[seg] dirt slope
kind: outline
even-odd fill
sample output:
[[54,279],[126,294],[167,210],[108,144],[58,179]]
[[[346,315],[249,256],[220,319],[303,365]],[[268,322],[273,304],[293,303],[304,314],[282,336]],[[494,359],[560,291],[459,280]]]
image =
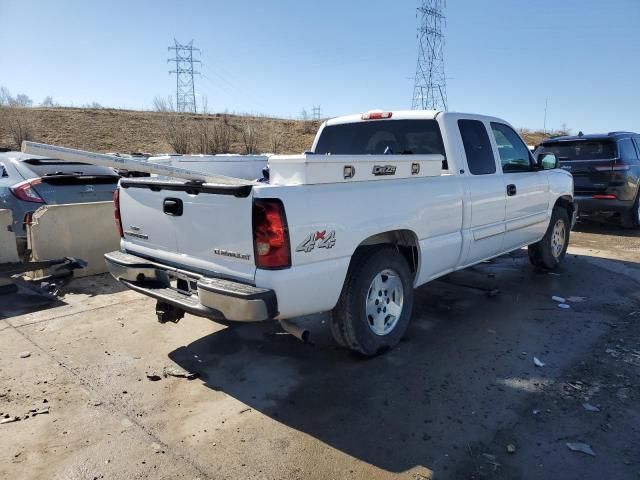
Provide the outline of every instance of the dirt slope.
[[[167,119],[169,114],[158,112],[105,109],[67,108],[29,108],[10,112],[5,109],[0,109],[0,147],[16,148],[10,129],[15,123],[13,119],[17,114],[29,126],[34,140],[52,144],[102,152],[149,152],[153,153],[170,152],[174,150],[167,141],[166,128]],[[310,148],[319,122],[252,117],[229,115],[228,119],[233,131],[230,153],[245,153],[240,132],[247,121],[254,125],[257,132],[257,152],[273,151],[272,145],[273,131],[279,131],[281,145],[276,153],[299,153]],[[202,124],[203,120],[212,124],[221,120],[222,116],[218,114],[204,117],[200,115],[186,115],[184,120],[192,125]],[[545,137],[541,132],[528,131],[523,134],[528,144],[537,144]],[[194,132],[190,151],[201,154],[198,144],[198,133]]]

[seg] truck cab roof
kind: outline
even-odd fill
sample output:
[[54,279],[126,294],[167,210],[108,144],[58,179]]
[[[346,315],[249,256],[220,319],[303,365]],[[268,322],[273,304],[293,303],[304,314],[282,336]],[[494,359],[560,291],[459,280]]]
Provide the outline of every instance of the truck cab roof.
[[430,120],[447,117],[463,117],[466,119],[474,119],[482,121],[491,121],[505,123],[505,121],[499,118],[490,116],[470,113],[457,112],[433,110],[397,110],[393,111],[375,110],[370,110],[364,113],[341,116],[330,119],[325,122],[325,126],[330,126],[348,123],[352,123],[381,120]]

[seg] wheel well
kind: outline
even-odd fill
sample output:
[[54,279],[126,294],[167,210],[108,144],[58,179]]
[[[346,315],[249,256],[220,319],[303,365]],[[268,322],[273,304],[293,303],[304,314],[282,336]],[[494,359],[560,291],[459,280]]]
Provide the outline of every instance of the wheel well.
[[566,210],[569,217],[569,219],[571,219],[573,215],[575,207],[573,202],[571,198],[567,196],[563,196],[563,197],[558,198],[554,206],[559,206],[565,209]]
[[378,245],[394,245],[406,260],[412,273],[416,275],[418,270],[420,254],[418,240],[416,234],[410,230],[402,229],[379,233],[371,236],[363,240],[357,247],[354,253],[354,256],[366,249],[374,247]]

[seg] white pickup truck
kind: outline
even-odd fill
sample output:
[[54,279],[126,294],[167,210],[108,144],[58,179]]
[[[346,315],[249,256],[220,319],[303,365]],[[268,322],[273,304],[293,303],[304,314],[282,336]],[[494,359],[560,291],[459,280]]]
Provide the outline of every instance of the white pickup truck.
[[535,159],[515,130],[501,119],[478,115],[429,111],[372,112],[329,120],[321,126],[310,152],[294,156],[270,156],[267,176],[260,181],[240,179],[222,184],[151,177],[122,179],[115,198],[116,219],[121,233],[121,250],[105,255],[110,273],[128,287],[156,299],[159,321],[176,321],[186,313],[228,321],[283,320],[329,310],[332,333],[338,343],[366,355],[375,355],[398,344],[411,318],[414,288],[449,273],[526,246],[533,266],[552,270],[563,260],[576,214],[572,175],[558,168],[557,159],[549,153]]

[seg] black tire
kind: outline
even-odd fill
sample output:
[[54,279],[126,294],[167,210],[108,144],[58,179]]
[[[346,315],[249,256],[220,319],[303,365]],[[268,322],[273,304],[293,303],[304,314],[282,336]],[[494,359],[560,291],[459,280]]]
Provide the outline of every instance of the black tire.
[[635,202],[630,210],[621,214],[620,221],[622,228],[629,229],[635,229],[640,228],[640,193],[637,194]]
[[[571,225],[569,216],[566,210],[562,207],[556,205],[553,210],[550,222],[544,237],[538,242],[528,246],[528,253],[530,261],[536,267],[547,270],[553,270],[557,268],[564,258],[569,244],[570,231]],[[560,221],[564,222],[564,244],[559,254],[554,247],[554,229],[556,225]]]
[[[330,317],[331,330],[337,343],[366,356],[374,356],[389,350],[398,344],[405,333],[411,317],[413,302],[413,276],[406,260],[392,245],[373,248],[367,248],[356,253],[353,258],[337,305],[332,311]],[[380,326],[373,326],[373,319],[367,315],[366,302],[373,280],[380,275],[381,283],[381,298],[371,297],[382,307],[392,301],[394,303],[401,301],[401,307],[399,316],[386,315],[386,306],[383,313],[379,313],[378,318],[383,318],[385,329],[389,322],[389,331],[378,335],[373,331]],[[400,296],[396,298],[397,291],[390,294],[384,287],[386,281],[397,283],[397,279],[402,284],[402,290]],[[398,275],[388,275],[393,272]]]

